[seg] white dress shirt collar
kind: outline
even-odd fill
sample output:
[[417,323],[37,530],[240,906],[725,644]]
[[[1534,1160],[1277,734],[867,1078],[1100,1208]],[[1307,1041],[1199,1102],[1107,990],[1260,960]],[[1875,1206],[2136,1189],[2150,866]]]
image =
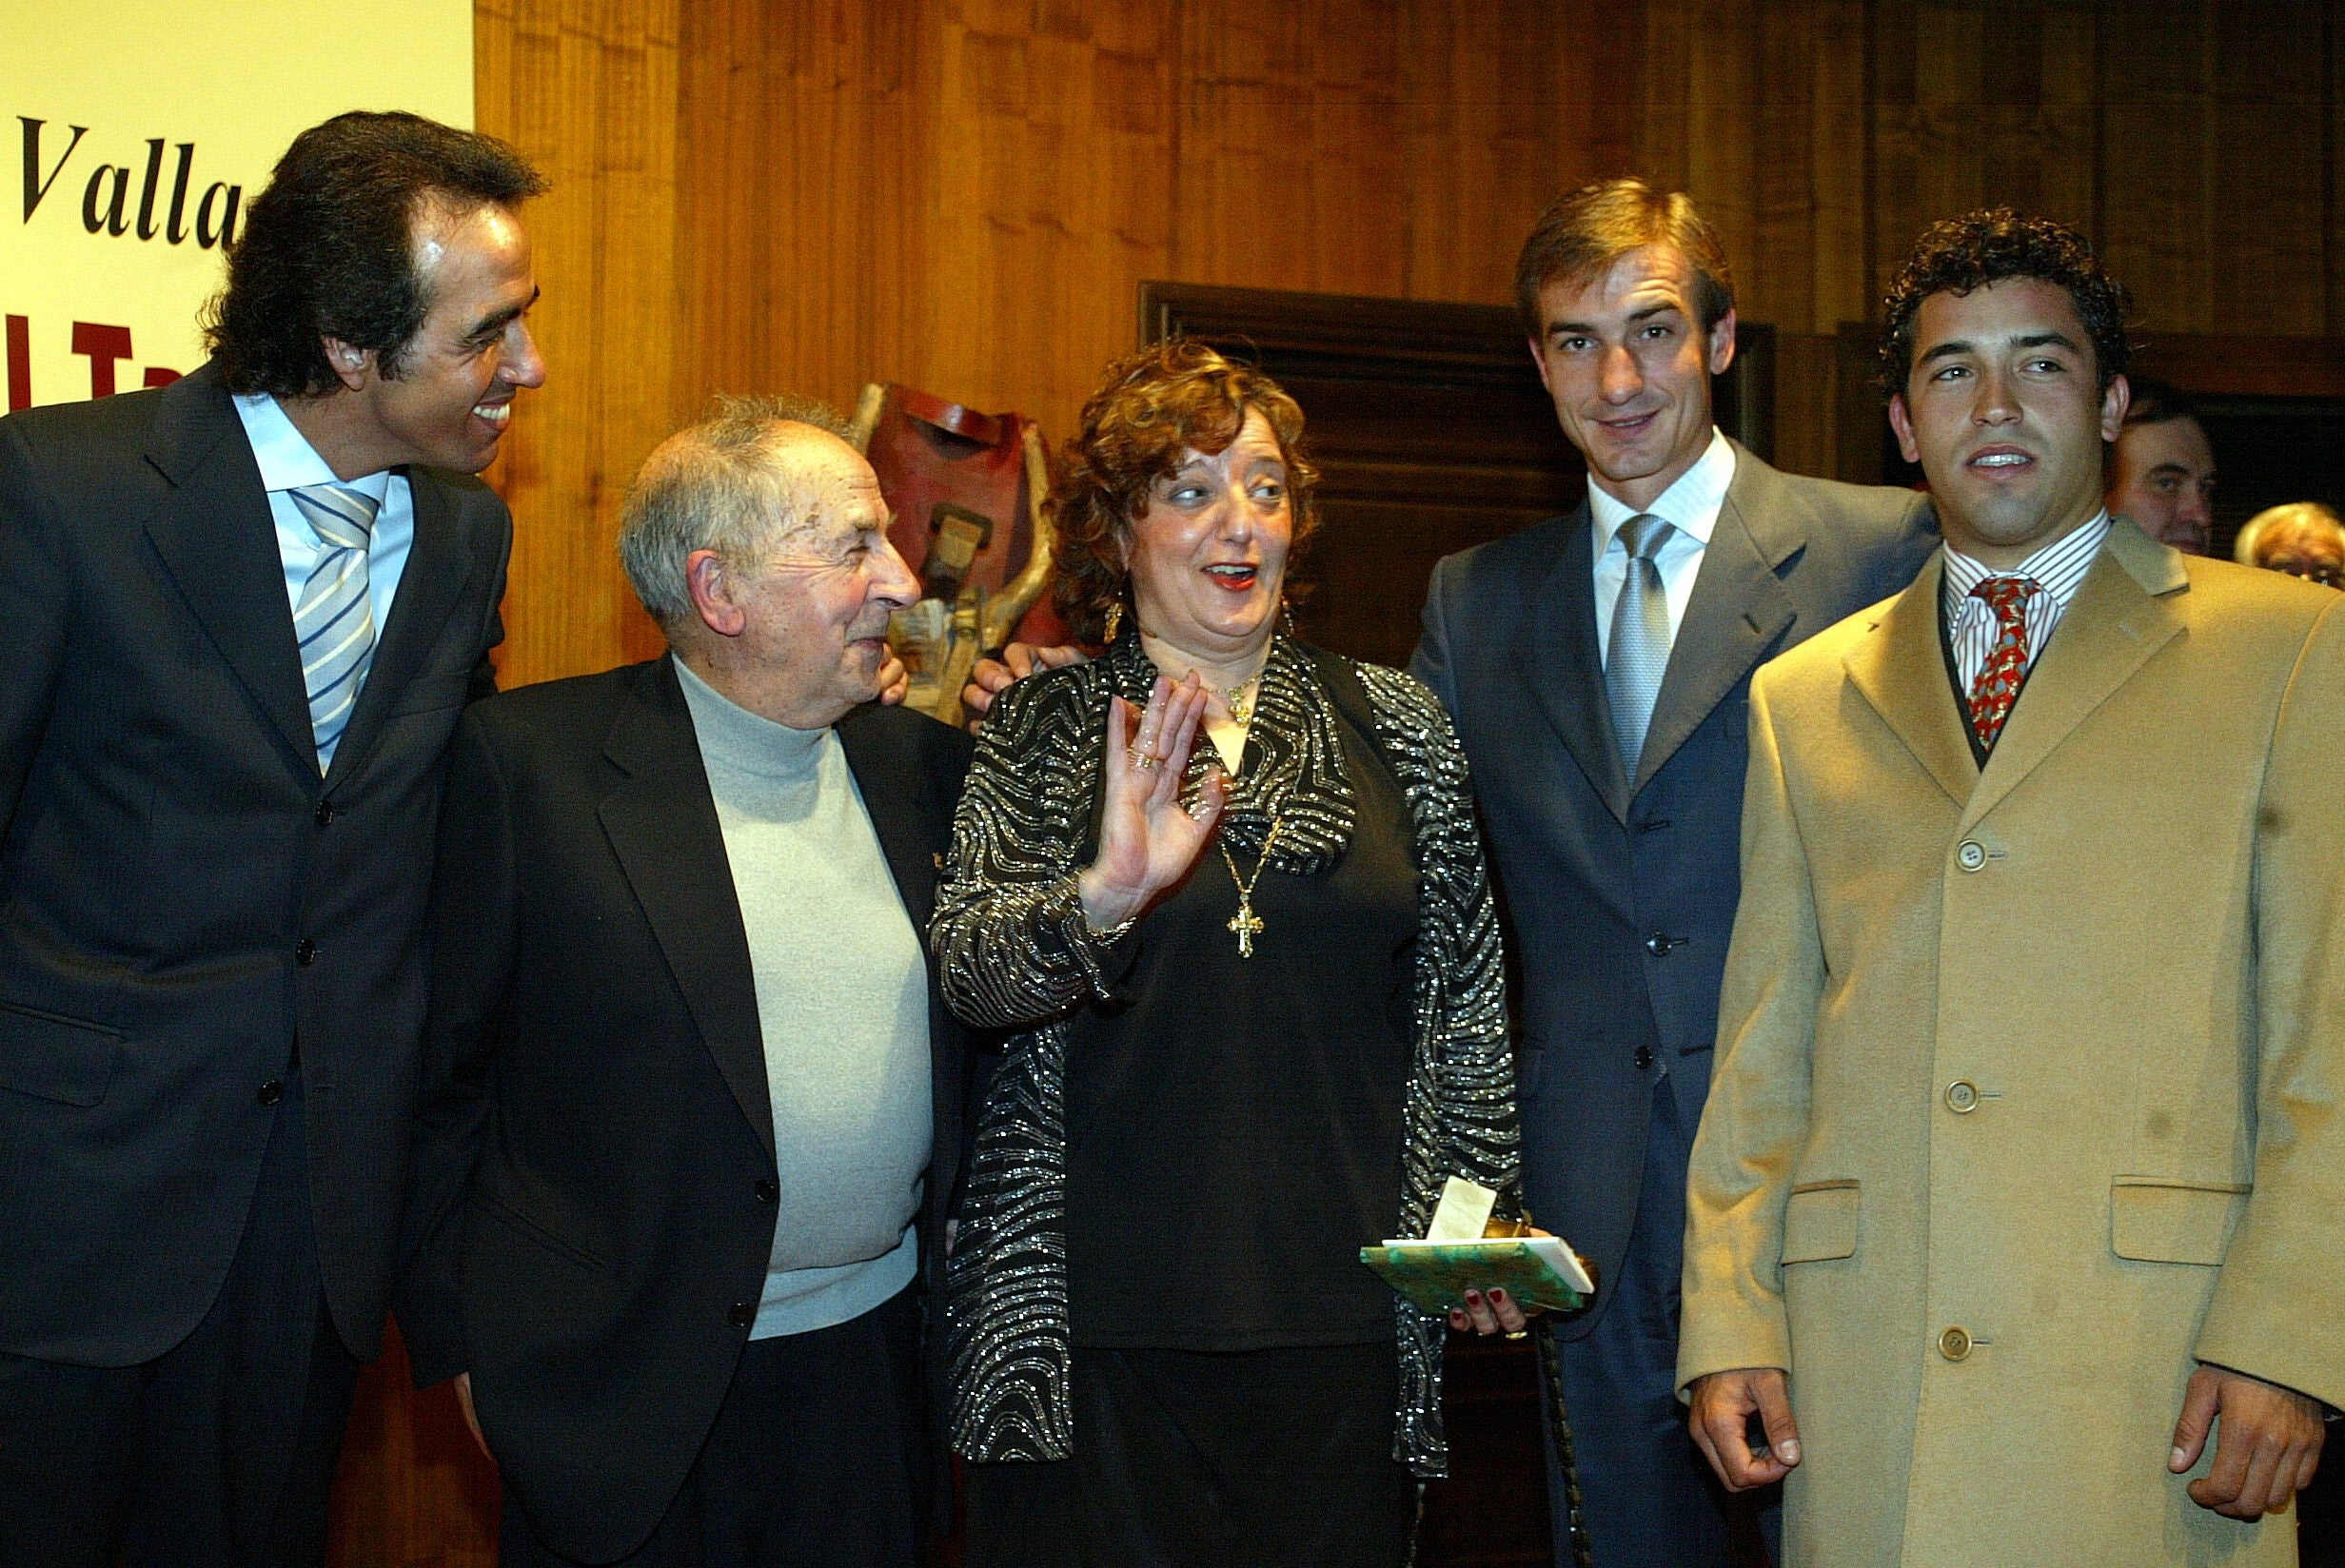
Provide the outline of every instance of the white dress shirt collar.
[[234,396],[233,402],[246,431],[266,490],[279,492],[314,484],[342,483],[381,502],[387,493],[392,473],[387,469],[342,481],[292,421],[273,396],[264,393]]
[[1960,623],[1968,605],[1976,603],[1980,613],[1992,619],[1993,612],[1972,598],[1974,588],[1990,578],[2004,577],[2033,579],[2057,607],[2055,617],[2072,603],[2114,524],[2105,508],[2080,527],[2036,551],[2012,569],[1999,572],[1956,549],[1951,543],[1945,544],[1941,607],[1950,626]]
[[[1682,533],[1706,547],[1735,472],[1735,450],[1728,441],[1715,426],[1705,453],[1645,511],[1665,519]],[[1600,486],[1591,473],[1587,483],[1598,557],[1608,552],[1620,529],[1639,513]]]

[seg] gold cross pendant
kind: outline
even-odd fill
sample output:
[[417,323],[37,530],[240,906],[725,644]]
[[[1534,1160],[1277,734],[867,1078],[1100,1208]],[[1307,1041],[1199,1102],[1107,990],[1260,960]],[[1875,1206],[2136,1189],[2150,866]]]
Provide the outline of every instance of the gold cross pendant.
[[1264,929],[1264,924],[1254,913],[1248,898],[1241,896],[1237,912],[1227,924],[1226,928],[1237,935],[1240,957],[1249,960],[1253,954],[1253,936]]

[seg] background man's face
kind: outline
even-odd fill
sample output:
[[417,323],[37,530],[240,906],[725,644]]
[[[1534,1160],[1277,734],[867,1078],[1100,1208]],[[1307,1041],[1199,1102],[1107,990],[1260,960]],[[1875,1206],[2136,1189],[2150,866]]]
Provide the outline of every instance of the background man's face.
[[2151,423],[2134,423],[2123,428],[2115,445],[2113,478],[2105,501],[2111,512],[2127,516],[2155,539],[2190,554],[2206,555],[2211,543],[2212,519],[2211,501],[2217,480],[2214,453],[2203,429],[2194,418],[2182,417]]
[[1941,292],[1922,301],[1914,322],[1913,364],[1904,392],[1892,399],[1890,415],[1903,456],[1922,465],[1948,543],[1992,567],[2007,567],[2091,519],[2100,507],[2102,443],[2118,434],[2128,395],[2121,376],[2100,390],[2091,341],[2065,288],[2033,279],[2009,279],[1961,295]]
[[1649,245],[1626,254],[1597,279],[1551,282],[1540,292],[1542,332],[1530,346],[1563,428],[1606,490],[1630,506],[1646,507],[1700,459],[1710,440],[1712,425],[1710,377],[1724,371],[1733,357],[1735,318],[1730,311],[1706,334],[1699,325],[1696,275],[1690,263],[1672,245]]

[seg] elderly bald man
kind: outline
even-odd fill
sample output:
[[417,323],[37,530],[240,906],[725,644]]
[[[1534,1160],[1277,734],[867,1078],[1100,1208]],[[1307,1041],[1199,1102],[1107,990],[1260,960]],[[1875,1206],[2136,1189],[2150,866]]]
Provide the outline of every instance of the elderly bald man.
[[971,743],[960,732],[904,709],[877,707],[888,616],[916,598],[874,475],[827,410],[734,400],[652,453],[624,506],[619,550],[637,593],[670,642],[654,661],[509,693],[469,710],[455,741],[441,838],[412,1279],[398,1309],[422,1382],[455,1377],[506,1486],[503,1564],[897,1565],[916,1560],[929,1484],[918,1302],[955,1182],[964,1041],[936,999],[921,936]]

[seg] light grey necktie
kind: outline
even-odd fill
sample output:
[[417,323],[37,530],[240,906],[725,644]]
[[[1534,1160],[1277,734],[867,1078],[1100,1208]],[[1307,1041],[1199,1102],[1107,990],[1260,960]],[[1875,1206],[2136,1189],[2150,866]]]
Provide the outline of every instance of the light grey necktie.
[[1634,783],[1653,707],[1664,677],[1670,648],[1670,622],[1665,588],[1654,559],[1674,530],[1667,520],[1652,514],[1639,514],[1624,524],[1618,535],[1628,556],[1625,577],[1613,608],[1606,658],[1606,681],[1615,735],[1626,777]]
[[323,774],[348,721],[371,660],[377,636],[368,590],[369,543],[379,501],[346,485],[327,483],[294,488],[288,493],[321,542],[322,550],[295,607],[294,617],[320,769]]

